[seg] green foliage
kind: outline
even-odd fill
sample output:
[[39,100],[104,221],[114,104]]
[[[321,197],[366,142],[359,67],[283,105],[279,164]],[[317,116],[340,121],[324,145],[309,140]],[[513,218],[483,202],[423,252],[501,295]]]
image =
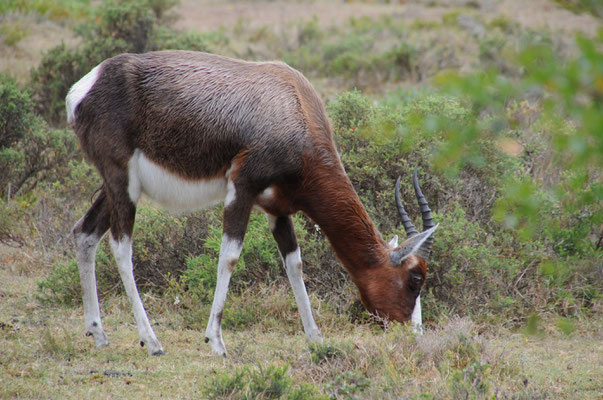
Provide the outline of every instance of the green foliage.
[[149,42],[155,28],[156,22],[155,14],[149,7],[148,2],[143,0],[136,1],[106,0],[102,8],[98,9],[96,17],[100,21],[95,25],[83,25],[80,29],[85,39],[92,40],[96,37],[104,38],[111,37],[115,39],[124,41],[128,47],[128,51],[139,53],[149,50]]
[[[262,282],[269,283],[282,273],[281,260],[275,243],[272,237],[265,216],[254,212],[250,218],[240,258],[231,280],[231,287],[235,290]],[[186,259],[186,268],[183,273],[181,281],[191,293],[198,297],[201,302],[211,302],[216,281],[217,265],[222,239],[221,222],[217,216],[221,210],[217,210],[212,215],[210,225],[200,253]]]
[[211,52],[218,48],[228,45],[228,38],[218,33],[200,33],[195,31],[177,32],[162,26],[157,26],[153,38],[156,44],[154,45],[157,49],[184,50],[207,52]]
[[[297,46],[282,54],[282,58],[288,63],[306,73],[317,73],[326,76],[353,82],[355,86],[366,86],[375,81],[398,80],[409,75],[414,69],[414,59],[416,52],[414,48],[404,40],[406,34],[405,30],[386,17],[376,20],[365,18],[351,18],[343,31],[326,33],[320,30],[316,22],[311,21],[300,27],[297,37]],[[387,42],[375,40],[375,38],[387,38]]]
[[54,20],[64,20],[68,18],[80,18],[88,16],[90,0],[5,0],[0,5],[0,15],[5,15],[12,12],[30,13],[31,12],[42,15],[45,15]]
[[[68,262],[57,262],[53,264],[51,269],[46,277],[38,282],[38,292],[36,296],[39,301],[45,304],[66,306],[71,307],[81,304],[82,298],[79,272],[76,259],[72,256]],[[112,261],[105,249],[101,248],[97,253],[96,258],[96,271],[97,283],[99,295],[103,296],[111,292],[115,292],[115,281],[117,273],[116,269]]]
[[210,303],[212,300],[217,277],[217,259],[207,254],[201,254],[203,255],[187,258],[185,264],[185,270],[180,278],[182,283],[187,286],[187,290],[194,294],[194,298],[199,298],[202,303]]
[[313,343],[309,345],[309,349],[311,354],[311,359],[313,363],[317,364],[337,358],[341,357],[344,355],[343,351],[336,346],[328,343]]
[[[505,79],[491,71],[461,78],[449,77],[442,80],[447,91],[470,97],[474,111],[498,114],[499,118],[492,118],[485,133],[495,138],[505,135],[507,124],[501,117],[510,98],[521,99],[528,87],[533,93],[535,85],[544,94],[539,122],[545,140],[550,140],[550,148],[560,170],[564,173],[556,185],[545,188],[567,211],[588,207],[595,226],[603,220],[603,209],[594,205],[601,201],[601,192],[597,177],[603,163],[603,144],[601,110],[601,97],[597,91],[597,83],[603,75],[601,67],[603,56],[597,48],[595,41],[578,36],[577,45],[581,53],[577,59],[566,62],[558,59],[547,45],[531,47],[520,53],[518,59],[525,69],[524,78],[517,83]],[[539,220],[526,220],[543,201],[534,200],[538,186],[526,184],[521,176],[511,175],[503,191],[506,195],[500,200],[499,221],[504,208],[507,212],[509,221],[523,221],[524,230],[528,236],[536,231]],[[468,152],[476,151],[472,143],[482,131],[477,122],[463,126],[449,126],[449,139],[435,163],[442,168],[457,168]],[[515,207],[517,201],[525,202]],[[519,197],[528,199],[527,203]],[[575,121],[568,125],[567,121]]]
[[473,362],[463,370],[454,370],[449,379],[453,399],[472,399],[489,398],[492,394],[488,374],[490,366],[486,363]]
[[17,82],[12,76],[3,72],[0,76],[0,150],[7,148],[25,136],[27,131],[31,129],[32,121],[34,117],[33,112],[33,103],[27,91],[22,91]]
[[589,13],[596,17],[603,18],[603,7],[598,0],[555,0],[555,2],[568,9],[576,13]]
[[2,74],[0,78],[0,169],[4,172],[0,176],[0,194],[2,198],[13,198],[34,188],[39,182],[65,175],[67,162],[75,157],[76,140],[71,133],[64,130],[54,130],[49,128],[43,119],[36,115],[33,110],[33,104],[28,91],[21,91],[16,82],[10,75]]
[[288,372],[288,365],[279,366],[271,365],[265,367],[260,364],[255,368],[245,367],[236,369],[230,373],[218,373],[203,386],[202,390],[205,396],[214,399],[278,399],[303,400],[324,399],[325,397],[320,395],[317,389],[310,384],[306,383],[296,384]]
[[[337,97],[328,107],[338,139],[344,165],[369,213],[386,237],[399,231],[391,185],[398,175],[419,166],[423,190],[432,205],[438,202],[442,192],[447,193],[445,205],[434,217],[442,224],[437,234],[424,297],[426,318],[436,318],[439,313],[464,311],[483,315],[482,304],[499,313],[515,315],[535,306],[539,293],[533,290],[539,263],[547,262],[547,249],[555,251],[560,257],[590,254],[587,262],[557,261],[553,264],[565,272],[555,281],[575,289],[571,291],[557,291],[549,306],[556,307],[562,304],[566,312],[592,302],[579,287],[584,284],[590,287],[597,282],[593,267],[600,258],[585,238],[598,231],[590,216],[598,208],[593,204],[575,209],[576,214],[560,213],[557,195],[523,172],[551,147],[546,138],[532,132],[540,115],[535,113],[531,103],[511,103],[506,113],[497,117],[478,111],[492,101],[499,101],[490,85],[502,81],[494,74],[472,84],[470,90],[482,91],[481,85],[486,85],[485,92],[471,98],[473,104],[449,95],[430,93],[397,93],[374,105],[357,91]],[[401,194],[412,216],[415,200],[409,179],[402,179]],[[531,148],[522,159],[517,150],[519,139]],[[473,288],[467,296],[455,296],[468,287]],[[523,293],[518,302],[517,293]]]
[[359,90],[353,90],[341,94],[332,102],[328,104],[328,109],[329,115],[333,124],[333,129],[337,132],[346,132],[350,130],[354,130],[365,125],[371,117],[373,110],[369,99],[361,94]]
[[29,32],[26,26],[20,21],[16,20],[17,21],[3,21],[0,25],[0,37],[2,37],[4,44],[7,46],[15,48],[19,41],[28,35]]
[[72,307],[81,301],[81,288],[79,282],[79,275],[77,261],[74,259],[67,263],[55,263],[48,277],[38,283],[38,291],[39,289],[38,299],[44,303],[55,304],[59,304]]
[[324,387],[330,399],[359,399],[363,398],[362,394],[370,385],[370,380],[368,380],[365,374],[360,371],[347,371],[338,375],[329,383]]

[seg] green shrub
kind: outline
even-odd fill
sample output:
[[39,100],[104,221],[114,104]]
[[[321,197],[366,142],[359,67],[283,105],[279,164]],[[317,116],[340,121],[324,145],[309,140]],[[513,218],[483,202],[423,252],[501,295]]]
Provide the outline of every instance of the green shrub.
[[0,25],[0,38],[1,36],[5,45],[11,47],[16,48],[16,45],[25,37],[30,33],[26,26],[20,21],[16,20],[17,21],[3,21]]
[[11,12],[30,13],[34,13],[47,16],[51,19],[58,20],[64,20],[70,18],[80,19],[89,15],[89,10],[90,0],[5,0],[0,5],[0,15],[5,15]]
[[362,371],[347,371],[338,375],[330,382],[325,386],[325,390],[329,396],[330,399],[359,399],[363,398],[362,394],[370,385],[370,381]]
[[328,104],[328,108],[329,116],[333,124],[333,128],[336,132],[343,133],[364,126],[369,120],[373,113],[373,108],[368,98],[364,96],[357,90],[353,90],[341,94],[333,101]]
[[474,362],[462,370],[458,369],[454,370],[449,379],[450,390],[453,399],[486,398],[490,398],[493,392],[490,383],[489,371],[491,367],[486,363]]
[[81,287],[79,283],[79,275],[77,261],[74,259],[67,263],[54,263],[48,277],[38,282],[38,288],[39,292],[37,297],[41,302],[52,304],[59,304],[71,307],[75,306],[81,302]]
[[0,176],[0,196],[6,199],[10,189],[10,197],[13,198],[30,190],[42,182],[66,175],[68,162],[75,157],[76,140],[72,134],[64,130],[54,130],[49,128],[43,119],[36,115],[33,110],[33,104],[28,92],[20,90],[15,80],[11,76],[4,74],[0,76],[0,168],[3,172]]
[[314,386],[308,383],[296,384],[288,372],[288,364],[281,367],[273,365],[265,367],[260,364],[254,368],[247,367],[237,368],[231,372],[219,372],[202,387],[203,394],[209,398],[216,399],[290,399],[302,400],[325,399]]
[[[81,287],[77,261],[73,255],[68,262],[57,262],[53,264],[51,269],[46,277],[37,282],[38,292],[36,296],[39,301],[45,304],[61,305],[71,307],[81,304],[82,298]],[[105,295],[115,293],[116,289],[115,284],[118,273],[111,256],[101,247],[97,253],[96,258],[96,269],[97,285],[99,296],[102,299]]]
[[603,18],[603,7],[598,0],[555,0],[555,2],[568,9],[575,13],[581,13],[586,12],[591,14],[596,17]]
[[19,140],[24,137],[31,128],[34,119],[33,108],[33,103],[27,91],[20,88],[15,78],[5,72],[0,75],[0,150],[9,147]]
[[343,29],[337,30],[333,29],[327,33],[321,30],[316,23],[310,22],[299,27],[297,45],[286,50],[281,56],[284,61],[306,73],[318,74],[347,82],[347,86],[367,86],[372,83],[377,82],[396,81],[409,75],[414,69],[416,51],[414,47],[405,40],[406,30],[389,18],[383,17],[379,19],[361,18],[350,18]]
[[336,346],[328,343],[313,343],[309,345],[309,349],[311,354],[311,359],[313,363],[318,364],[323,363],[321,362],[341,357],[344,355],[343,351]]

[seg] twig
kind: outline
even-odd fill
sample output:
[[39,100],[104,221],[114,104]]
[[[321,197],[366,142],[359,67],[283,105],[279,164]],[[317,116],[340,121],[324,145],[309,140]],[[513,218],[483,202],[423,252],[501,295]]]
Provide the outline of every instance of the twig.
[[523,277],[526,273],[529,268],[536,262],[534,261],[533,261],[529,263],[515,280],[513,284],[513,289],[517,289],[516,288],[519,282]]
[[35,222],[32,221],[32,223],[37,233],[40,240],[45,257],[47,257],[47,252],[44,244],[43,239],[35,223]]

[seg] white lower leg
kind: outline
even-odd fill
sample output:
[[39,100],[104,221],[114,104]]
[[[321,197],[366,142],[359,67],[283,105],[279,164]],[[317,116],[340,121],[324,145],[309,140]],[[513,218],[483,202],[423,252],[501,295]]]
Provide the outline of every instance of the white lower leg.
[[423,333],[422,325],[421,302],[420,295],[419,295],[416,300],[415,306],[412,313],[411,318],[411,325],[414,333],[421,334]]
[[299,246],[297,249],[285,256],[284,262],[288,278],[291,284],[299,311],[306,336],[310,342],[322,342],[323,339],[319,329],[314,319],[310,303],[302,276],[302,261]]
[[108,346],[109,342],[102,326],[97,290],[95,271],[95,258],[97,249],[101,238],[94,234],[88,235],[81,233],[75,234],[76,250],[80,280],[82,291],[82,296],[86,327],[88,334],[92,335],[98,347]]
[[231,239],[224,233],[222,240],[218,264],[218,272],[216,288],[206,331],[206,342],[210,343],[212,350],[215,354],[226,356],[227,352],[222,337],[221,322],[230,279],[239,257],[242,248],[242,244],[239,240]]
[[133,272],[131,239],[125,235],[121,240],[117,241],[111,236],[110,239],[110,246],[117,263],[121,279],[132,307],[138,329],[141,345],[146,345],[150,354],[155,355],[163,354],[163,349],[160,343],[156,337],[150,324],[135,283]]

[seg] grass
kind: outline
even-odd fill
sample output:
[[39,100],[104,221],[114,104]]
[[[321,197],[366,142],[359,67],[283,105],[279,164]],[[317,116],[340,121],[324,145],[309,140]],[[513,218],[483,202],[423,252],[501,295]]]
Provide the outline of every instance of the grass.
[[[370,324],[353,325],[339,317],[334,324],[327,306],[319,304],[318,322],[326,339],[323,345],[308,345],[295,311],[283,311],[265,323],[262,319],[253,324],[223,331],[230,356],[225,359],[211,355],[209,346],[203,343],[203,329],[187,329],[178,313],[169,312],[168,300],[151,295],[144,299],[156,331],[166,350],[166,356],[152,357],[139,347],[136,329],[127,299],[121,296],[110,297],[103,304],[104,324],[111,343],[108,348],[96,349],[92,340],[84,335],[82,307],[42,306],[35,300],[36,281],[45,274],[39,266],[44,257],[28,249],[16,249],[1,245],[0,251],[0,398],[80,398],[94,396],[124,398],[212,398],[223,388],[222,398],[347,398],[396,398],[403,394],[412,398],[451,398],[467,394],[473,399],[496,393],[497,398],[600,398],[599,378],[603,373],[600,356],[603,351],[600,322],[587,322],[569,336],[561,333],[551,324],[544,324],[540,334],[528,336],[494,327],[479,327],[468,319],[451,318],[416,338],[407,327],[393,325],[383,331]],[[286,296],[286,289],[276,287],[265,291],[264,296]],[[240,305],[243,300],[232,295],[227,303]]]
[[80,19],[88,15],[90,11],[90,0],[4,0],[0,6],[0,15],[17,12],[22,13],[33,13],[45,16],[53,20]]
[[3,41],[6,46],[13,47],[29,34],[26,26],[19,20],[13,21],[6,21],[0,24],[0,37],[2,37]]
[[[392,324],[384,331],[355,314],[356,322],[350,322],[353,307],[346,303],[335,312],[333,287],[321,293],[314,287],[309,295],[326,343],[308,345],[289,286],[269,279],[252,287],[243,286],[228,298],[223,323],[224,337],[230,356],[226,359],[212,356],[203,339],[212,293],[185,297],[183,287],[169,287],[164,297],[147,293],[142,296],[152,322],[167,353],[164,357],[150,357],[140,345],[128,299],[112,290],[102,301],[103,322],[111,343],[110,348],[96,349],[91,338],[84,336],[83,310],[76,302],[63,304],[41,301],[37,283],[48,277],[54,263],[69,266],[68,225],[76,220],[71,204],[83,207],[90,193],[70,189],[84,186],[87,168],[65,182],[65,193],[41,196],[40,210],[27,215],[35,224],[29,233],[30,222],[6,220],[12,233],[22,229],[23,247],[15,248],[0,243],[0,398],[80,398],[94,396],[122,398],[294,398],[299,399],[408,398],[412,399],[453,398],[585,398],[601,398],[600,378],[603,374],[600,306],[571,308],[573,299],[567,296],[566,320],[545,311],[525,329],[515,329],[529,311],[513,305],[514,298],[501,298],[500,307],[475,318],[457,318],[432,296],[424,298],[430,323],[423,336],[417,337],[406,327]],[[239,58],[276,59],[305,45],[308,50],[298,62],[307,62],[309,75],[324,99],[340,93],[346,85],[361,86],[364,81],[377,93],[384,93],[388,86],[428,86],[427,79],[442,69],[470,70],[488,65],[509,74],[506,50],[522,43],[516,22],[502,17],[489,22],[488,34],[479,40],[457,24],[458,11],[416,22],[403,31],[397,29],[405,25],[402,20],[356,18],[339,27],[324,27],[311,22],[281,32],[270,27],[256,28],[241,25],[220,30],[233,42],[223,48]],[[8,13],[0,28],[7,55],[0,60],[0,69],[10,70],[26,83],[29,66],[39,64],[39,53],[65,37],[65,24],[82,19],[87,0],[13,0],[0,4],[0,14]],[[384,74],[373,87],[372,68],[382,71],[388,59],[374,55],[390,55],[390,42],[370,39],[370,55],[355,47],[350,32],[363,39],[366,29],[379,29],[379,24],[397,34],[394,39],[415,44],[418,53],[410,52],[413,70],[401,75]],[[260,262],[271,265],[269,271],[281,270],[271,237],[272,251],[259,239],[251,250],[249,264]],[[350,74],[345,80],[321,71],[312,57],[332,53],[341,52],[340,72]],[[156,271],[165,271],[150,262],[171,253],[183,253],[186,249],[151,248],[150,244],[165,242],[146,240],[134,252],[148,256],[147,265]],[[314,279],[322,264],[312,257],[308,238],[302,247],[308,280]],[[467,235],[467,225],[458,224],[446,227],[451,234]],[[460,290],[474,290],[465,297],[474,299],[479,287],[458,284]],[[370,181],[371,165],[362,162],[364,181]],[[199,268],[201,281],[216,272]],[[152,213],[147,220],[153,226],[163,219]],[[56,270],[61,278],[78,276],[65,270]],[[363,112],[347,106],[341,108],[358,117]],[[53,200],[68,210],[64,213],[55,212]],[[544,291],[540,298],[547,304],[553,301]],[[459,299],[458,291],[444,289],[450,296]],[[526,285],[529,291],[545,290],[537,285]],[[145,276],[137,262],[139,284]],[[56,279],[53,284],[63,289],[65,280]],[[462,268],[468,267],[467,258],[460,254]],[[137,218],[138,226],[144,226],[144,213]],[[504,255],[492,247],[496,259]],[[335,113],[329,113],[335,124],[339,123]],[[511,266],[510,257],[499,265]],[[216,240],[218,250],[220,233],[217,227]],[[489,18],[476,17],[484,25]],[[467,316],[472,312],[465,308],[459,308]],[[326,57],[325,68],[333,63]],[[201,263],[201,257],[188,260]],[[288,43],[297,36],[299,43]]]

